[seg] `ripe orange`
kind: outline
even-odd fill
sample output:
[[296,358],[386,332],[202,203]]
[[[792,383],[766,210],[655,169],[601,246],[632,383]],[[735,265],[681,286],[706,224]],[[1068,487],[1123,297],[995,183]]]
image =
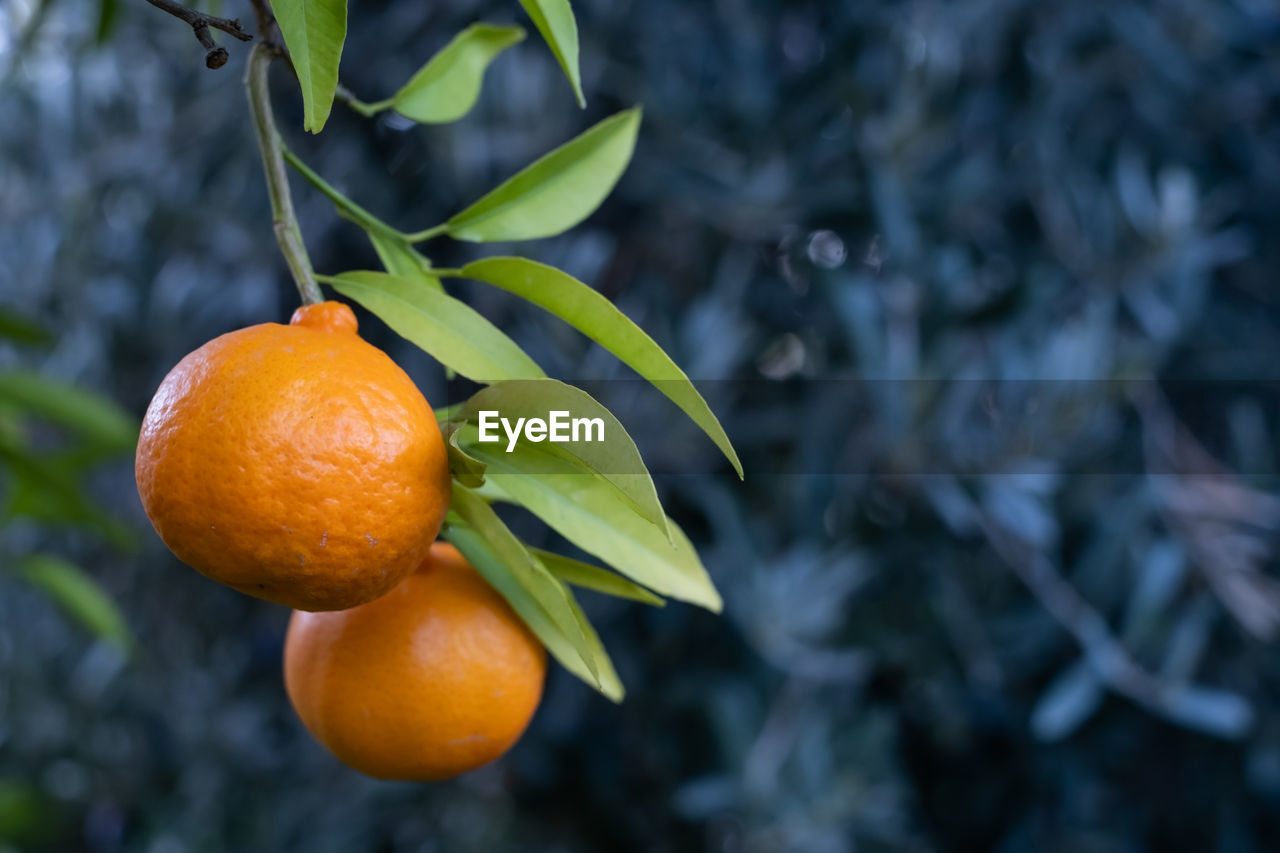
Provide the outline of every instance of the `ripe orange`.
[[424,781],[452,777],[492,761],[509,749],[522,734],[539,703],[546,671],[546,651],[502,597],[486,583],[452,546],[437,542],[419,569],[385,597],[348,611],[292,614],[285,643],[285,686],[294,707],[311,734],[349,766],[376,778]]
[[222,335],[189,354],[163,380],[144,417],[134,468],[144,509],[161,538],[179,558],[207,576],[243,592],[302,610],[335,610],[359,605],[385,594],[413,571],[427,554],[447,509],[450,487],[445,448],[432,409],[409,377],[384,353],[357,337],[356,317],[346,305],[330,302],[299,308],[288,326],[267,322]]

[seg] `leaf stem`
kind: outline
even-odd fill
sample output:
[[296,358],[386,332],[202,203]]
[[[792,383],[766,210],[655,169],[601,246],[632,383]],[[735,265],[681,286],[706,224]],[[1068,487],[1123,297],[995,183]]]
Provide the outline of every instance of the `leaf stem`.
[[336,88],[335,94],[337,98],[345,103],[349,108],[366,117],[372,117],[391,107],[392,103],[391,99],[372,103],[364,102],[357,97],[346,87],[340,84]]
[[340,214],[368,231],[375,232],[410,245],[423,242],[435,236],[447,233],[449,226],[445,223],[418,232],[406,233],[390,225],[356,203],[330,184],[289,149],[282,146],[283,159],[336,206]]
[[251,51],[246,69],[245,84],[250,104],[253,123],[260,149],[272,210],[273,226],[278,243],[297,287],[303,304],[314,304],[324,301],[309,258],[293,206],[283,154],[283,143],[275,122],[270,103],[268,83],[268,71],[276,51],[260,42]]
[[413,244],[419,243],[448,232],[449,228],[448,223],[443,223],[424,230],[403,235],[407,241]]
[[347,197],[329,183],[286,147],[282,147],[283,159],[314,187],[329,199],[338,209],[340,214],[365,228],[395,238],[404,239],[405,235]]

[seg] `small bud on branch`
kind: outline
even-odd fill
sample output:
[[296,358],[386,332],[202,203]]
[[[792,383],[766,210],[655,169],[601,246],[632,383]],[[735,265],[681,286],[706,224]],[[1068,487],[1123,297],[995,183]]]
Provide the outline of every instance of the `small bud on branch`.
[[211,36],[210,29],[218,29],[241,41],[252,41],[254,36],[242,29],[238,20],[214,17],[194,10],[169,0],[146,0],[152,5],[190,24],[198,41],[206,49],[205,63],[208,68],[217,69],[226,64],[229,55],[225,48],[218,46]]

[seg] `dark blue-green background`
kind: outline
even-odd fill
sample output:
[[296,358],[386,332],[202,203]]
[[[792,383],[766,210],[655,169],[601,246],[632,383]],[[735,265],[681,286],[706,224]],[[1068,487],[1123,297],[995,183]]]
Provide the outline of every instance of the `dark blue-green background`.
[[[572,233],[520,249],[590,281],[654,335],[707,391],[746,464],[744,484],[660,396],[633,385],[611,359],[535,310],[469,284],[457,289],[559,377],[596,381],[651,460],[667,507],[693,536],[727,602],[723,619],[676,603],[660,611],[594,597],[588,606],[631,694],[616,707],[557,670],[528,735],[501,763],[454,782],[424,786],[371,782],[342,767],[311,741],[289,710],[279,676],[285,612],[214,585],[174,561],[146,527],[126,460],[88,485],[137,531],[132,553],[87,534],[16,522],[4,529],[4,557],[49,550],[77,560],[114,595],[139,643],[125,664],[0,568],[0,849],[123,851],[998,851],[1273,850],[1280,847],[1280,589],[1275,560],[1280,302],[1280,11],[1262,0],[802,2],[754,0],[578,0],[587,111],[581,112],[536,34],[494,63],[478,108],[455,126],[421,129],[336,108],[322,137],[302,138],[297,97],[277,68],[275,98],[284,130],[304,159],[367,207],[406,229],[431,226],[532,159],[621,107],[645,104],[636,160],[605,207]],[[0,344],[0,366],[28,365],[108,394],[139,416],[163,374],[184,354],[221,331],[288,316],[296,301],[276,249],[240,78],[246,49],[224,37],[232,62],[211,73],[186,26],[137,1],[125,3],[109,41],[91,48],[97,4],[54,0],[33,38],[20,35],[38,2],[12,0],[0,19],[0,302],[57,332],[45,351]],[[386,97],[454,33],[473,20],[522,21],[516,2],[354,2],[342,79],[367,101]],[[299,181],[294,187],[315,265],[328,273],[377,264],[362,235]],[[397,357],[435,403],[454,395],[429,359],[362,314],[364,333]],[[447,241],[429,248],[437,264],[457,265],[479,252]],[[247,3],[222,10],[251,21]]]

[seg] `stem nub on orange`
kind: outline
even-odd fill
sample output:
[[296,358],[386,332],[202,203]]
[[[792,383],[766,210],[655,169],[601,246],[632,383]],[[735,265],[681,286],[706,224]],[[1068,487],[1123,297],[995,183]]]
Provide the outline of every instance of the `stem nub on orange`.
[[323,613],[294,612],[288,627],[284,659],[286,692],[307,729],[344,763],[375,778],[424,781],[451,777],[491,762],[510,748],[524,731],[540,701],[546,670],[546,651],[504,599],[449,545],[438,542],[418,570],[383,598],[348,611]]
[[409,377],[384,353],[358,337],[355,315],[343,304],[329,302],[299,308],[290,325],[263,323],[220,336],[186,356],[164,379],[145,414],[134,469],[144,509],[161,538],[179,558],[207,576],[243,592],[302,610],[339,610],[368,602],[390,591],[422,562],[438,530],[448,505],[450,486],[445,447],[432,409]]

